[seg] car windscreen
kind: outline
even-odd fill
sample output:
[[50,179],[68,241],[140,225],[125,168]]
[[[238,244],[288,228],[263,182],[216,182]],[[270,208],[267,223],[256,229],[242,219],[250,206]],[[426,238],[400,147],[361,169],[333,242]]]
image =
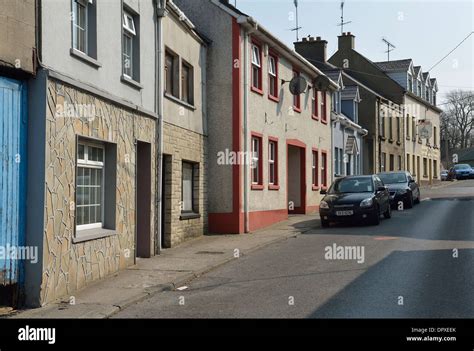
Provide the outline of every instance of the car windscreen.
[[471,167],[469,165],[465,164],[457,164],[459,165],[455,165],[454,168],[455,170],[464,169],[471,169]]
[[385,183],[383,184],[394,184],[405,183],[407,182],[407,178],[405,173],[388,173],[384,174],[378,174],[379,178]]
[[355,193],[372,192],[374,191],[373,186],[372,179],[369,177],[355,177],[351,178],[344,178],[336,180],[333,184],[329,190],[329,193],[335,194],[336,193]]

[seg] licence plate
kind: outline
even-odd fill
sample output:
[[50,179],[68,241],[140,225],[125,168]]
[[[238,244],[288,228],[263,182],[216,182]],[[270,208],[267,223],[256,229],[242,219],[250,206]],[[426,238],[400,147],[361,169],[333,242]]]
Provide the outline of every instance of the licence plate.
[[345,211],[336,211],[336,215],[339,216],[349,216],[353,215],[353,211],[352,210],[349,210]]

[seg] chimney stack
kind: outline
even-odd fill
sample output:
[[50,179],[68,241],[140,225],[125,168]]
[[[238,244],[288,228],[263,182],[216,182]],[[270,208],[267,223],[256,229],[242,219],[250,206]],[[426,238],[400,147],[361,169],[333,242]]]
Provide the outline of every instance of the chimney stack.
[[350,32],[345,32],[341,34],[343,35],[338,36],[338,49],[341,50],[355,49],[355,36]]
[[327,62],[327,40],[322,40],[320,36],[314,37],[310,36],[301,40],[303,41],[296,42],[294,43],[295,47],[295,51],[304,57],[308,60],[313,64],[317,64],[319,62]]

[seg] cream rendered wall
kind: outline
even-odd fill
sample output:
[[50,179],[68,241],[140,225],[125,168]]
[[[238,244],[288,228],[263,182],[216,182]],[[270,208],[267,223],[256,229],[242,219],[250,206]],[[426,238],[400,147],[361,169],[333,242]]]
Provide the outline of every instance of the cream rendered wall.
[[[289,90],[289,84],[279,85],[279,94],[280,102],[276,103],[268,98],[268,57],[262,54],[263,86],[263,96],[250,90],[249,95],[249,134],[247,138],[251,138],[250,132],[255,132],[263,134],[263,190],[250,190],[249,198],[250,202],[249,211],[278,210],[287,209],[287,149],[286,140],[291,139],[297,139],[306,144],[306,206],[318,206],[321,198],[319,191],[313,191],[311,186],[312,148],[316,148],[327,151],[328,182],[330,182],[332,171],[332,165],[330,117],[331,94],[327,93],[326,115],[328,120],[328,125],[312,119],[312,90],[308,90],[301,95],[301,113],[292,110],[293,98]],[[278,175],[280,190],[268,190],[268,136],[278,138]],[[293,75],[293,65],[280,55],[278,64],[279,80],[291,81]],[[310,83],[314,77],[301,71],[301,75]],[[300,71],[304,67],[298,67]]]

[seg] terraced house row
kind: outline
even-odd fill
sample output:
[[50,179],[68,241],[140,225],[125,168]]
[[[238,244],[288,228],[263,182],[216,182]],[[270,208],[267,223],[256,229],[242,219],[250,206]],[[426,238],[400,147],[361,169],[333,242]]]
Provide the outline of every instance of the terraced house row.
[[[8,40],[0,40],[0,101],[2,149],[0,220],[0,245],[37,249],[37,260],[0,258],[0,296],[9,303],[39,306],[68,295],[97,280],[134,265],[138,258],[147,258],[205,233],[248,233],[283,220],[291,214],[306,214],[317,210],[321,199],[320,190],[327,188],[335,177],[407,168],[422,181],[436,181],[439,173],[439,110],[436,106],[436,81],[409,60],[374,63],[355,51],[354,36],[348,32],[339,37],[339,50],[328,60],[325,39],[308,37],[290,47],[255,20],[223,0],[125,0],[116,2],[95,0],[24,0],[18,1],[0,0],[0,27]],[[434,127],[431,139],[420,139],[417,120],[429,120]]]

